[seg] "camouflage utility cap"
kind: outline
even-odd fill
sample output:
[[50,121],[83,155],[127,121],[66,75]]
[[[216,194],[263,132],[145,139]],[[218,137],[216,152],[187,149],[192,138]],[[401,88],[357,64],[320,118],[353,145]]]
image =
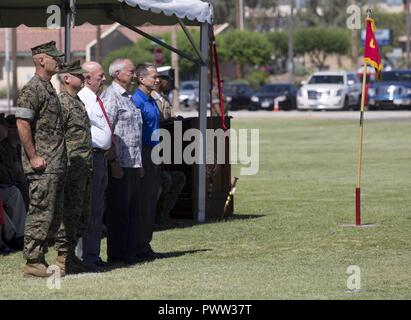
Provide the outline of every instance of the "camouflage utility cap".
[[80,60],[76,60],[71,62],[65,63],[60,67],[59,73],[63,73],[78,74],[82,75],[82,74],[87,71],[83,70],[80,64]]
[[63,57],[64,55],[64,53],[60,51],[56,48],[56,43],[55,41],[51,41],[46,43],[45,43],[32,48],[31,47],[32,54],[33,56],[38,54],[43,53],[48,55],[52,57]]

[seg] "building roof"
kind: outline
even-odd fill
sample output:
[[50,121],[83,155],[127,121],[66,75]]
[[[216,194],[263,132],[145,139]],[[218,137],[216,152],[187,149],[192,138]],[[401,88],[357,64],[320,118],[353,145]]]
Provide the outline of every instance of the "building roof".
[[[24,26],[19,26],[17,29],[17,51],[20,56],[25,55],[31,55],[31,48],[35,46],[52,40],[56,41],[56,45],[60,50],[64,51],[64,28],[59,29],[35,28]],[[85,52],[87,47],[93,45],[96,41],[96,35],[97,27],[87,23],[72,29],[71,44],[71,52]],[[124,26],[117,23],[110,25],[101,25],[101,37],[103,38],[110,33],[116,30],[120,32],[125,36],[133,43],[142,38],[142,36]],[[171,32],[173,26],[146,25],[138,28],[149,34],[153,35]],[[5,42],[4,40],[5,34],[4,29],[0,31],[0,56],[5,50]],[[216,34],[228,27],[228,23],[223,25],[215,25],[214,28]]]
[[[19,26],[17,29],[17,53],[31,53],[30,48],[42,43],[44,43],[52,40],[56,41],[56,45],[60,50],[64,50],[64,28],[58,29],[34,28],[23,26]],[[89,24],[85,24],[72,29],[71,46],[71,52],[84,52],[87,44],[96,38],[96,26]],[[4,38],[5,34],[4,29],[0,31],[0,52],[4,52],[5,48]],[[101,26],[102,33],[109,29],[110,25]]]

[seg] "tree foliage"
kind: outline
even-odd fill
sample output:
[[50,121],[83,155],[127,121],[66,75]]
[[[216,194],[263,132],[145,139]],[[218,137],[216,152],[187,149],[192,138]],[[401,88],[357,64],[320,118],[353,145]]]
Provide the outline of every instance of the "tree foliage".
[[107,75],[109,66],[115,59],[120,58],[127,58],[133,61],[136,65],[142,63],[153,63],[154,56],[153,55],[154,46],[150,40],[144,38],[139,40],[138,42],[133,45],[127,46],[114,51],[113,51],[105,57],[102,63],[104,69]]
[[210,0],[206,2],[210,2],[213,6],[214,11],[214,23],[216,24],[220,24],[228,22],[229,23],[233,26],[235,26],[236,21],[235,12],[234,7],[235,9],[235,1],[237,0],[223,0],[225,1],[217,0]]
[[[236,6],[235,2],[239,0],[207,0],[213,5],[214,13],[214,24],[220,24],[228,22],[231,26],[236,26],[236,14],[235,10]],[[276,7],[278,0],[245,0],[244,5],[250,8],[265,8]]]
[[[398,37],[406,34],[406,16],[405,12],[397,13],[389,13],[379,10],[374,10],[374,17],[377,29],[388,29],[392,30],[392,44],[394,47],[398,46]],[[365,28],[365,12],[362,21],[362,27]]]
[[312,27],[314,28],[310,28],[300,29],[296,31],[294,37],[295,41],[294,48],[296,55],[301,55],[308,54],[314,65],[320,68],[324,66],[326,58],[330,54],[338,54],[342,55],[350,53],[351,47],[351,42],[349,33],[346,29],[334,28]]
[[299,26],[318,27],[333,27],[346,27],[346,20],[348,17],[346,10],[349,5],[351,5],[351,0],[308,0],[306,10],[298,10],[297,17],[296,21]]
[[225,61],[230,61],[242,64],[261,65],[266,63],[270,60],[271,54],[271,45],[265,36],[259,33],[248,31],[243,31],[234,30],[225,33],[218,37],[217,40],[221,59]]
[[[271,64],[273,58],[281,60],[287,59],[288,51],[288,33],[284,31],[264,33],[249,31],[230,30],[217,37],[219,57],[221,62],[232,62],[240,65],[242,72],[246,66],[255,67]],[[323,67],[328,54],[347,54],[352,50],[349,30],[338,28],[331,28],[317,27],[298,29],[294,31],[294,52],[295,56],[308,54],[314,64],[318,67]],[[142,38],[133,45],[119,49],[110,53],[103,61],[103,66],[107,73],[109,65],[115,58],[130,58],[135,64],[144,63],[154,63],[154,48],[158,45],[148,39]],[[182,78],[192,78],[198,71],[198,67],[190,61],[180,57],[179,61],[180,67],[180,74]],[[177,33],[178,49],[196,58],[195,52],[183,31]],[[164,58],[164,65],[171,65],[171,55],[169,50],[163,48]],[[167,43],[170,43],[171,33],[167,33],[157,36]],[[199,44],[200,32],[190,30],[195,42]]]
[[[107,75],[110,63],[117,58],[127,58],[132,60],[136,65],[142,63],[154,63],[154,49],[159,46],[151,40],[144,38],[138,40],[135,44],[112,51],[103,61],[103,66]],[[196,53],[183,31],[177,31],[177,46],[179,50],[189,54],[196,59]],[[180,73],[182,74],[197,73],[197,66],[189,60],[180,57],[179,61]],[[163,65],[171,65],[171,52],[167,49],[163,48],[164,61]],[[166,34],[157,35],[158,38],[171,45],[171,33],[164,33]],[[200,36],[198,31],[189,30],[195,42],[199,47],[199,42]]]
[[277,32],[269,32],[265,34],[272,47],[272,52],[276,57],[280,57],[287,56],[288,54],[288,32],[284,31],[279,31]]

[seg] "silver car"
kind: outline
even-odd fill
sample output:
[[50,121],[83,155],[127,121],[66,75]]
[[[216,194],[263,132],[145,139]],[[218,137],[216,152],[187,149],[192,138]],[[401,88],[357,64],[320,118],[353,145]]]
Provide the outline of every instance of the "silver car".
[[326,71],[328,72],[316,72],[309,78],[307,82],[302,82],[303,86],[299,90],[297,96],[297,106],[298,110],[343,110],[356,109],[359,107],[361,99],[361,84],[355,73],[342,71],[338,72]]
[[195,107],[198,102],[199,86],[199,82],[197,81],[184,81],[180,83],[179,90],[179,98],[180,106],[183,107],[187,108],[191,107]]

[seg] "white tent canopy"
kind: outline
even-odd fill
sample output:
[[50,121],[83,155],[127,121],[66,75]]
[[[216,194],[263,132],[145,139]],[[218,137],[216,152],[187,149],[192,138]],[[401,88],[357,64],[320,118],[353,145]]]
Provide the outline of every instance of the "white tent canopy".
[[[16,27],[22,24],[31,27],[47,27],[47,21],[54,12],[46,12],[49,6],[60,4],[61,14],[61,26],[70,26],[73,21],[75,25],[81,25],[86,22],[96,25],[111,24],[115,21],[122,23],[134,31],[139,32],[135,27],[142,25],[148,22],[157,25],[173,25],[179,22],[186,32],[190,41],[194,45],[191,38],[184,25],[200,26],[200,49],[196,50],[199,57],[200,80],[199,95],[199,129],[203,137],[200,142],[201,158],[202,162],[196,165],[195,179],[198,183],[195,187],[194,197],[195,207],[195,214],[198,222],[205,222],[206,194],[206,169],[205,165],[206,153],[206,118],[208,95],[208,58],[209,32],[212,21],[212,7],[209,3],[198,0],[59,0],[0,0],[0,28]],[[70,28],[65,28],[65,43],[66,59],[70,53]]]
[[212,17],[211,4],[196,0],[164,0],[155,2],[150,0],[117,0],[120,1],[125,1],[128,5],[133,6],[137,6],[146,11],[150,10],[155,13],[163,13],[168,16],[174,15],[181,19],[187,19],[193,21],[203,22],[207,22],[211,24]]
[[[141,25],[147,22],[157,25],[169,25],[177,23],[179,17],[186,25],[195,25],[199,26],[203,23],[212,23],[212,8],[209,3],[198,0],[91,0],[71,0],[75,5],[76,10],[75,19],[75,24],[80,25],[86,22],[97,25],[106,24],[110,24],[114,21],[108,15],[112,15],[128,21],[135,26]],[[46,27],[47,21],[51,14],[47,12],[47,8],[52,5],[60,5],[59,1],[53,0],[0,0],[0,27],[16,27],[21,24],[33,27]],[[67,2],[63,0],[61,3]]]

